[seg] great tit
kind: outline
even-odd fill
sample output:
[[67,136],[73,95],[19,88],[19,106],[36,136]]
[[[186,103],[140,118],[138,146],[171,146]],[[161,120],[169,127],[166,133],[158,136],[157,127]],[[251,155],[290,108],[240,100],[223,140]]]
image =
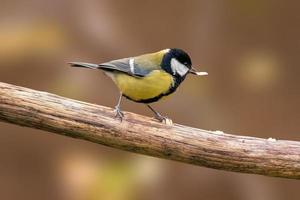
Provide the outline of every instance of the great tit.
[[184,80],[187,74],[202,75],[207,75],[207,72],[198,72],[192,67],[192,63],[190,57],[185,51],[175,48],[158,51],[160,52],[150,53],[138,56],[114,60],[100,64],[95,64],[80,62],[70,62],[71,66],[76,67],[80,67],[103,70],[105,74],[111,78],[120,90],[120,94],[117,105],[115,107],[116,116],[122,121],[124,115],[120,107],[122,96],[126,97],[128,99],[138,103],[145,103],[151,111],[155,113],[155,118],[162,122],[166,123],[171,120],[163,116],[152,108],[149,104],[157,101],[168,95],[172,94]]

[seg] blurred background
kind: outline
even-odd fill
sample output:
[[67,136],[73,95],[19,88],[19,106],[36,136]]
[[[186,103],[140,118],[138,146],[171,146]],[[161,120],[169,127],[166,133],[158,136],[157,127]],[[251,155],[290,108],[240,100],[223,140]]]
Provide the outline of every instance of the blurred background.
[[[300,5],[299,1],[259,0],[243,0],[214,1],[194,0],[189,1],[91,0],[29,0],[25,1],[9,0],[1,0],[0,15],[0,81],[53,93],[75,99],[112,107],[116,104],[118,92],[112,81],[100,72],[69,67],[66,63],[70,61],[82,61],[100,63],[113,59],[132,56],[172,47],[182,48],[189,53],[196,68],[209,73],[207,77],[188,77],[176,93],[166,100],[153,106],[178,123],[210,130],[221,130],[229,133],[276,139],[300,140],[300,76],[300,17],[299,13]],[[300,199],[300,181],[219,171],[125,152],[106,147],[37,130],[0,123],[0,198],[5,200],[26,199],[111,200],[194,199],[263,200]],[[124,100],[122,107],[124,110],[152,116],[149,110],[142,105]]]

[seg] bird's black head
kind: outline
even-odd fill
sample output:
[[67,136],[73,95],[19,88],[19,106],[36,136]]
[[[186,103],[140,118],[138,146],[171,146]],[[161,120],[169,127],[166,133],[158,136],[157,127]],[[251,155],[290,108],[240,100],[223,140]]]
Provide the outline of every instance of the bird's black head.
[[190,71],[192,67],[192,63],[190,58],[188,54],[182,50],[181,49],[173,48],[172,49],[168,49],[163,58],[162,63],[162,68],[167,72],[173,76],[181,82]]

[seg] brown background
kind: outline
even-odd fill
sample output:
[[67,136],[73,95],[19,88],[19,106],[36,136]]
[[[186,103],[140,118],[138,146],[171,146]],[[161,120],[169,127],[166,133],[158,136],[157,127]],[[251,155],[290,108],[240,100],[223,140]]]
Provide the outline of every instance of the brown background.
[[[231,133],[269,138],[300,140],[300,78],[299,58],[300,46],[300,4],[295,1],[249,0],[207,1],[201,0],[183,1],[97,0],[54,0],[50,1],[30,0],[24,1],[0,0],[0,81],[50,92],[76,99],[113,107],[117,100],[118,91],[111,81],[101,73],[96,71],[70,68],[66,63],[72,61],[102,62],[172,47],[185,49],[191,55],[195,68],[210,72],[208,77],[188,77],[176,93],[165,101],[157,103],[155,107],[178,123],[210,130],[220,130]],[[300,198],[300,181],[218,171],[124,152],[83,141],[68,138],[36,130],[0,123],[0,199],[60,199],[83,200],[106,199],[212,199],[275,200],[284,199],[295,200]],[[142,105],[124,101],[122,109],[151,116],[150,112]]]

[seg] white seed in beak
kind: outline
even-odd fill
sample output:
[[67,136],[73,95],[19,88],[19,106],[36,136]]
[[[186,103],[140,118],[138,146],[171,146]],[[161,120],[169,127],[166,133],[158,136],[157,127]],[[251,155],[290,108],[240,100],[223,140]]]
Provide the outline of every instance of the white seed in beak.
[[195,72],[195,75],[201,76],[205,76],[209,74],[206,72]]

